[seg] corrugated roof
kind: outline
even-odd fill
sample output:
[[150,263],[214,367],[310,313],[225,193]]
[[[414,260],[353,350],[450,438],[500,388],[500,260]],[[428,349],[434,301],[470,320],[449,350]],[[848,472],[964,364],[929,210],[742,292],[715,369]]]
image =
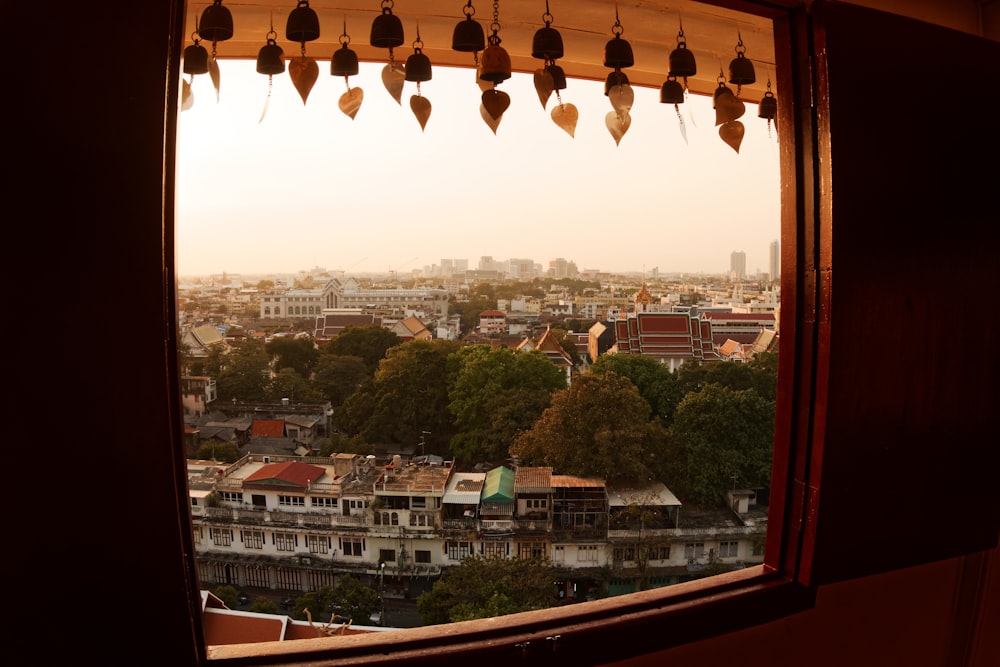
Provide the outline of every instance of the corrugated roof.
[[442,499],[443,503],[466,505],[478,505],[479,503],[486,473],[456,472],[452,477]]
[[252,425],[251,429],[253,436],[257,436],[280,437],[284,436],[284,420],[254,419]]
[[515,492],[524,492],[529,493],[536,492],[546,492],[551,490],[552,471],[552,467],[518,467],[515,472]]
[[590,487],[601,488],[605,486],[605,482],[600,479],[590,479],[568,475],[552,475],[551,482],[553,488],[579,488]]
[[659,482],[640,488],[608,489],[609,507],[621,507],[631,505],[662,506],[681,506],[681,502],[663,483]]
[[514,484],[515,475],[513,470],[500,466],[487,472],[485,478],[481,499],[483,503],[492,502],[513,502],[515,497]]
[[274,482],[294,485],[306,489],[311,482],[315,482],[326,473],[325,468],[296,461],[273,463],[265,465],[245,479],[243,483],[251,483]]

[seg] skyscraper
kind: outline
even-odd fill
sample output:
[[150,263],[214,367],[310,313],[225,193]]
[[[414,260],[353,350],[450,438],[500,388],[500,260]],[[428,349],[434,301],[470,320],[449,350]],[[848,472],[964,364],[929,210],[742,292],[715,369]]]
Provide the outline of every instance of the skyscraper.
[[774,239],[769,246],[769,280],[773,283],[780,281],[780,262],[779,241]]
[[744,280],[746,277],[746,253],[743,251],[733,251],[731,254],[730,269],[730,279],[740,281]]

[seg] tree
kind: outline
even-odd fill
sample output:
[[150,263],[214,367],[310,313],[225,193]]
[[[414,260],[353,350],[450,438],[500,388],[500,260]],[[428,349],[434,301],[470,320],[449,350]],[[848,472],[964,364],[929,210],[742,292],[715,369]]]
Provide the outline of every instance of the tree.
[[658,423],[651,421],[649,405],[629,379],[612,371],[601,375],[587,374],[578,377],[568,389],[554,392],[551,405],[529,431],[518,435],[510,451],[522,464],[552,466],[558,473],[604,478],[609,485],[646,483],[655,477],[654,472],[663,453],[664,433]]
[[372,615],[381,608],[381,601],[377,592],[350,575],[341,575],[338,579],[331,595],[329,610],[339,616],[357,621],[361,624],[368,624]]
[[319,352],[312,338],[306,335],[299,335],[295,336],[276,336],[266,343],[265,349],[274,359],[272,366],[274,371],[278,372],[286,368],[291,368],[303,378],[310,379],[319,356]]
[[498,616],[554,606],[556,602],[555,591],[552,582],[556,578],[554,569],[543,559],[513,559],[472,556],[464,559],[460,565],[448,568],[431,589],[417,597],[417,607],[423,625],[431,625]]
[[351,453],[365,455],[374,454],[374,447],[370,444],[364,441],[362,437],[357,435],[349,438],[339,433],[334,433],[329,438],[325,438],[318,441],[320,456],[327,457],[335,453]]
[[590,372],[600,375],[612,371],[628,378],[638,389],[641,395],[649,404],[653,414],[666,426],[672,422],[675,410],[683,395],[676,376],[666,366],[647,356],[627,354],[606,354],[601,356],[590,366]]
[[313,383],[303,377],[291,367],[285,367],[272,378],[268,388],[268,396],[271,400],[276,401],[287,398],[292,402],[319,403],[323,401],[325,397],[319,390],[314,387]]
[[223,602],[223,603],[228,609],[235,610],[239,608],[239,594],[236,588],[231,585],[221,585],[213,589],[212,593]]
[[263,596],[259,596],[253,603],[249,609],[250,612],[264,614],[278,614],[278,605],[271,600]]
[[454,423],[459,432],[451,439],[450,448],[455,457],[467,462],[479,460],[494,461],[506,458],[508,448],[518,432],[530,428],[548,405],[551,393],[565,386],[565,377],[562,371],[538,351],[524,352],[506,348],[494,348],[488,345],[476,345],[459,348],[449,360],[448,409],[455,418]]
[[262,401],[267,399],[270,380],[270,357],[260,341],[247,340],[233,345],[229,353],[220,359],[221,366],[217,378],[217,385],[219,400],[230,400],[234,398],[243,401]]
[[203,460],[213,460],[228,463],[233,463],[239,459],[240,455],[238,445],[235,441],[221,442],[214,439],[211,439],[200,445],[195,453],[195,458]]
[[321,354],[317,362],[314,374],[314,386],[329,400],[333,407],[338,407],[366,381],[371,376],[362,358],[354,355],[327,354]]
[[752,389],[734,390],[715,384],[709,384],[699,391],[688,394],[678,407],[673,424],[668,431],[668,452],[665,471],[671,481],[671,488],[684,500],[705,505],[715,505],[721,503],[725,492],[737,482],[744,487],[769,487],[775,416],[775,402],[762,398]]
[[403,342],[396,334],[379,326],[348,326],[334,338],[326,342],[321,348],[321,354],[356,356],[363,360],[370,376],[374,374],[382,360],[389,350],[399,345]]

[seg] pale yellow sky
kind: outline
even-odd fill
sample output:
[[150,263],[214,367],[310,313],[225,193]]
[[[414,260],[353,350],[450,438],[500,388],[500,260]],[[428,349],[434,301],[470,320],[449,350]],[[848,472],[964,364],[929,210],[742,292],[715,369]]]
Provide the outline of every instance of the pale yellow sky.
[[304,105],[287,72],[275,76],[267,115],[259,122],[267,98],[268,76],[256,73],[253,61],[220,60],[221,83],[218,103],[208,74],[196,75],[192,84],[194,105],[180,114],[177,191],[177,258],[179,274],[295,272],[317,266],[354,272],[419,269],[450,258],[467,259],[473,269],[483,255],[496,259],[529,258],[544,266],[559,257],[575,262],[580,270],[724,273],[733,250],[746,251],[748,273],[768,270],[768,245],[779,237],[779,162],[776,136],[750,103],[742,119],[746,129],[739,154],[720,139],[710,98],[693,96],[681,106],[689,143],[682,138],[674,105],[659,103],[659,90],[635,88],[630,126],[617,147],[604,121],[612,108],[602,82],[570,80],[561,100],[580,109],[574,138],[555,125],[549,114],[558,101],[554,93],[543,110],[530,75],[515,75],[497,86],[512,99],[494,134],[480,115],[481,93],[472,70],[434,67],[432,80],[421,84],[421,93],[433,107],[423,132],[408,103],[417,85],[407,81],[399,105],[381,83],[383,63],[364,63],[349,84],[364,91],[362,104],[353,121],[338,108],[338,98],[348,90],[344,78],[330,75],[330,61],[317,59],[320,75]]

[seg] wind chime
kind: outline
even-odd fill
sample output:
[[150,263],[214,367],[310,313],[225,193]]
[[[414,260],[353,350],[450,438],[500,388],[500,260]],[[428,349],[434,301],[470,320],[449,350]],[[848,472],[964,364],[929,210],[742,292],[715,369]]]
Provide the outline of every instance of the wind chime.
[[483,52],[479,73],[479,79],[487,84],[481,95],[482,104],[480,108],[481,116],[495,134],[504,113],[510,105],[510,97],[504,92],[496,89],[496,85],[506,80],[512,76],[512,68],[510,56],[504,48],[500,46],[501,40],[499,36],[500,25],[499,20],[499,5],[498,0],[493,1],[493,20],[490,26],[491,33],[488,39],[489,44]]
[[630,126],[631,121],[630,112],[634,99],[634,93],[627,77],[621,70],[634,64],[633,52],[630,44],[620,37],[624,31],[618,15],[618,7],[616,2],[616,20],[612,28],[613,38],[606,43],[604,54],[604,66],[614,69],[606,78],[605,91],[614,110],[606,115],[606,125],[618,145]]
[[283,57],[283,51],[276,41],[277,34],[274,30],[272,17],[270,29],[266,36],[266,43],[258,52],[256,67],[257,73],[268,75],[268,88],[264,107],[258,123],[262,122],[268,110],[273,86],[273,75],[285,73],[285,65]]
[[[697,71],[696,63],[693,53],[687,48],[682,23],[677,36],[677,47],[669,54],[668,63],[668,75],[660,90],[660,103],[673,104],[678,118],[680,134],[687,144],[686,126],[678,105],[685,102],[688,94],[688,77],[694,76]],[[683,80],[683,84],[678,80],[678,76]]]
[[476,12],[471,0],[462,8],[466,19],[457,23],[453,31],[452,44],[452,49],[459,52],[468,52],[473,53],[476,80],[479,81],[479,53],[484,50],[486,45],[484,29],[480,23],[472,18]]
[[546,0],[546,10],[542,17],[545,26],[536,31],[533,39],[532,56],[543,60],[543,67],[534,71],[534,85],[544,110],[551,95],[554,91],[559,102],[550,113],[554,123],[573,137],[579,114],[575,105],[562,102],[560,91],[565,89],[567,84],[565,72],[555,61],[564,54],[562,37],[558,31],[550,26],[554,18],[549,11],[548,1]]
[[393,0],[382,0],[381,5],[382,12],[373,20],[370,36],[370,43],[372,47],[388,49],[389,63],[382,69],[382,80],[386,89],[397,103],[401,105],[401,97],[405,79],[405,75],[403,66],[395,62],[394,49],[404,43],[404,34],[401,20],[392,13]]
[[350,39],[346,29],[346,15],[344,21],[344,31],[338,39],[342,47],[334,51],[331,60],[331,76],[344,76],[346,92],[342,94],[338,101],[338,107],[346,115],[353,120],[361,106],[364,94],[362,89],[357,87],[351,88],[348,78],[359,73],[359,61],[356,53],[349,48]]
[[286,38],[293,42],[299,42],[301,46],[300,55],[291,59],[288,66],[290,77],[304,104],[319,75],[319,70],[315,59],[306,55],[306,42],[318,39],[320,35],[320,29],[318,17],[315,11],[309,7],[309,0],[299,0],[296,8],[291,11],[288,17],[286,25]]
[[193,43],[185,48],[183,54],[183,72],[189,75],[189,80],[182,79],[182,88],[181,107],[182,111],[191,108],[194,102],[194,96],[191,87],[195,75],[208,73],[208,52],[200,43],[200,38],[198,30],[198,16],[195,16],[195,29],[191,35]]
[[416,93],[410,97],[410,106],[423,131],[431,113],[431,102],[421,95],[421,83],[432,79],[432,67],[429,57],[422,52],[423,43],[420,37],[418,21],[416,39],[413,43],[414,53],[408,57],[405,66],[405,81],[416,82]]
[[713,107],[716,113],[716,125],[721,139],[738,153],[745,133],[745,128],[742,122],[738,120],[745,112],[745,105],[726,84],[726,80],[721,69],[717,78],[718,85],[713,94]]
[[777,101],[775,96],[771,89],[771,82],[769,76],[766,85],[766,90],[758,106],[758,117],[767,120],[768,132],[768,136],[771,136],[772,123],[776,117],[777,111]]
[[216,101],[218,102],[220,90],[220,72],[217,57],[217,43],[231,38],[234,32],[232,16],[228,8],[222,6],[222,0],[214,0],[213,4],[205,9],[201,16],[198,31],[201,38],[212,43],[211,57],[208,61],[208,69],[216,94]]

